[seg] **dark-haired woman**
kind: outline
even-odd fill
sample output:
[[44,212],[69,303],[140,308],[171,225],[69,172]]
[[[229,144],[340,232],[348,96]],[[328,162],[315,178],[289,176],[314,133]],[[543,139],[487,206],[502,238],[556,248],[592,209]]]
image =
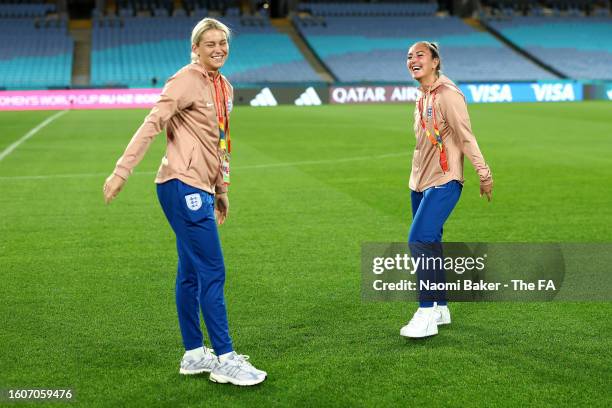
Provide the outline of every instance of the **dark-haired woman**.
[[[491,201],[493,182],[491,172],[482,155],[472,131],[465,98],[457,86],[448,78],[441,73],[441,59],[437,44],[423,41],[410,46],[407,57],[407,66],[413,78],[419,82],[421,95],[416,104],[414,129],[416,138],[410,181],[412,212],[413,217],[408,240],[412,257],[442,257],[441,246],[443,227],[459,199],[463,186],[463,167],[464,155],[470,160],[480,179],[480,195]],[[439,325],[449,324],[451,320],[445,291],[420,289],[419,294],[419,307],[409,323],[401,329],[400,334],[405,337],[418,338],[437,335]],[[418,267],[417,276],[419,286],[445,282],[444,271],[434,267]]]

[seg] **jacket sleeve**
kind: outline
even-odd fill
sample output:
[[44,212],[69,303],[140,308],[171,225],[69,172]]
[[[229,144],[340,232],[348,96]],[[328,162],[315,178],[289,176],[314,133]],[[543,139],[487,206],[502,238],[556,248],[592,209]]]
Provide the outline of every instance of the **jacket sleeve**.
[[464,155],[469,159],[476,171],[479,177],[481,185],[487,185],[492,183],[492,174],[482,155],[475,137],[472,132],[467,106],[463,95],[452,89],[445,89],[443,98],[441,98],[441,110],[444,118],[450,128],[460,147]]
[[[224,183],[223,178],[222,172],[220,170],[216,179],[215,188],[215,193],[220,194],[228,192],[228,186]],[[233,106],[233,88],[227,79],[223,76],[223,81],[226,86],[228,94],[228,98],[229,104],[224,108],[228,109]],[[231,110],[228,110],[228,119],[231,114]],[[230,170],[231,168],[231,162],[230,164]],[[231,126],[230,129],[231,131]]]
[[186,108],[192,104],[195,98],[193,90],[194,86],[194,73],[190,69],[176,74],[167,81],[162,91],[159,99],[145,119],[143,123],[135,133],[124,152],[117,162],[113,173],[125,179],[126,179],[144,156],[154,138],[165,128],[168,121],[178,112]]

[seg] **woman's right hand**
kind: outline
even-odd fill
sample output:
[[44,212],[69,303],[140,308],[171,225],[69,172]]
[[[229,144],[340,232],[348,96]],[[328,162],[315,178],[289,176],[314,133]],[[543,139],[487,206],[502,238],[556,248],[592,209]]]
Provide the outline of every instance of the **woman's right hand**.
[[484,194],[489,202],[492,200],[492,196],[493,182],[489,183],[484,185],[480,184],[480,194],[481,198]]
[[106,180],[103,187],[104,200],[107,205],[118,195],[126,181],[126,180],[119,176],[113,173]]
[[225,221],[227,217],[229,209],[229,201],[227,192],[223,193],[217,193],[215,196],[215,216],[217,221],[217,225],[222,225]]

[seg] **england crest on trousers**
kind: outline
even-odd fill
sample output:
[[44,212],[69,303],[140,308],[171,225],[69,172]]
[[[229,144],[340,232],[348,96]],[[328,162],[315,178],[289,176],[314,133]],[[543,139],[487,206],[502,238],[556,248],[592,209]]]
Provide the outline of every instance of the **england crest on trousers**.
[[185,196],[186,203],[188,208],[193,211],[195,211],[199,210],[202,206],[202,201],[201,197],[199,193],[196,193]]

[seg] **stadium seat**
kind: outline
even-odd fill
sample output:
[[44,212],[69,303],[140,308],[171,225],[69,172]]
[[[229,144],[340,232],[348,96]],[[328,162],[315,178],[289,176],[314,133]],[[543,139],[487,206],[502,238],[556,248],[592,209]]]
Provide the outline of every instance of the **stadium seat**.
[[527,16],[501,20],[488,20],[490,25],[511,41],[572,79],[612,79],[612,21],[605,17],[549,17]]
[[294,24],[306,39],[311,47],[340,81],[349,82],[372,81],[409,81],[410,77],[405,65],[408,47],[413,43],[420,40],[436,41],[440,44],[443,61],[443,71],[455,80],[466,81],[495,81],[552,79],[556,77],[513,51],[488,33],[477,31],[456,17],[436,17],[432,16],[410,17],[361,17],[294,17]]
[[[123,17],[121,26],[114,26],[94,24],[92,36],[92,51],[91,82],[93,86],[126,85],[132,87],[162,86],[165,80],[181,67],[190,62],[190,44],[189,39],[193,26],[200,20],[200,16],[153,17]],[[262,17],[242,17],[234,15],[220,19],[232,29],[230,58],[223,69],[224,74],[231,80],[248,83],[267,82],[318,82],[320,79],[288,36],[279,32],[271,26],[269,20]]]
[[0,4],[0,23],[3,28],[0,34],[0,87],[10,89],[42,88],[53,87],[70,87],[71,79],[74,43],[67,31],[66,19],[45,17],[46,13],[55,10],[55,5],[34,3],[32,4]]

